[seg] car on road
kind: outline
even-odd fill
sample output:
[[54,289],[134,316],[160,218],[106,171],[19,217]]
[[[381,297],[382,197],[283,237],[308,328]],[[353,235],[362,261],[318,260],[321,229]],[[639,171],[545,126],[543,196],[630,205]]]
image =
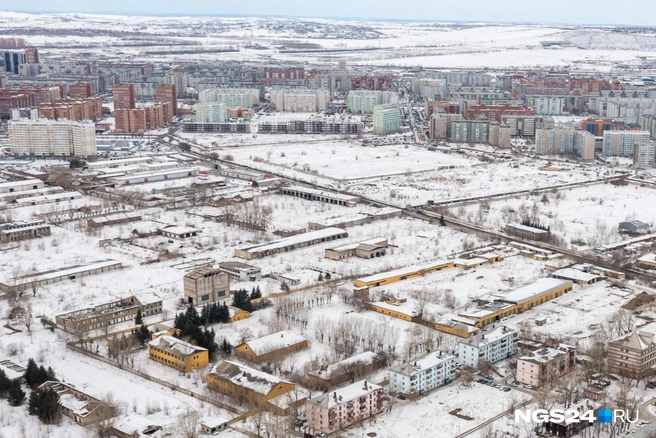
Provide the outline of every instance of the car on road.
[[475,381],[480,384],[485,384],[487,381],[484,379],[479,379]]
[[510,392],[511,390],[511,388],[505,387],[504,387],[501,389],[505,392]]
[[523,387],[526,389],[532,390],[535,388],[531,385],[524,385]]
[[517,387],[519,384],[519,382],[515,381],[513,381],[509,383],[510,386]]
[[485,384],[488,386],[490,386],[494,385],[494,382],[492,381],[487,381]]

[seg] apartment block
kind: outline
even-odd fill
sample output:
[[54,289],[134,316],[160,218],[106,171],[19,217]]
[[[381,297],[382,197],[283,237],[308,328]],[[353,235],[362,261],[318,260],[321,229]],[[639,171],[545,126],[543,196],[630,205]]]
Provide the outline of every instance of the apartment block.
[[183,281],[185,302],[191,305],[201,305],[224,299],[230,297],[230,278],[229,274],[220,269],[208,268],[202,268],[193,271],[185,275]]
[[201,123],[220,123],[228,121],[228,108],[225,103],[213,102],[208,103],[198,103],[195,105],[196,115],[196,122]]
[[254,104],[259,104],[260,90],[255,88],[213,88],[199,92],[198,101],[201,103],[208,103],[212,102],[223,103],[229,108],[252,108]]
[[581,131],[570,128],[555,128],[551,129],[537,129],[535,137],[535,153],[538,155],[555,155],[576,154],[584,160],[589,161],[594,160],[595,142],[595,136],[591,133],[587,131]]
[[445,140],[451,138],[452,132],[452,121],[459,121],[463,119],[461,115],[457,113],[449,114],[434,112],[430,119],[430,137],[435,140]]
[[93,88],[92,84],[87,82],[88,83],[81,83],[73,84],[69,85],[69,98],[77,100],[85,99],[89,98],[93,96]]
[[80,100],[68,99],[60,99],[54,100],[49,103],[43,103],[38,106],[38,117],[50,120],[70,120],[74,121],[91,120],[99,120],[102,116],[102,99],[93,97]]
[[609,372],[636,379],[640,379],[652,374],[654,365],[656,364],[656,323],[650,323],[637,329],[632,333],[615,339],[610,342],[608,346],[608,362]]
[[501,122],[504,124],[510,126],[511,130],[511,136],[515,137],[534,137],[537,129],[554,128],[554,122],[552,118],[546,118],[542,116],[518,115],[503,115]]
[[639,145],[647,143],[650,141],[650,135],[648,131],[604,131],[603,136],[603,142],[602,151],[605,156],[612,156],[633,157],[635,149]]
[[560,344],[557,348],[543,347],[517,359],[517,365],[516,380],[524,384],[539,387],[545,384],[553,381],[564,375],[569,373],[575,367],[576,351],[575,347],[564,344]]
[[164,104],[164,117],[168,124],[171,122],[174,116],[178,115],[177,87],[173,84],[164,84],[155,87],[155,96],[156,102]]
[[374,108],[379,105],[390,104],[398,104],[398,93],[387,91],[386,92],[370,90],[357,90],[355,91],[349,91],[347,98],[347,107],[353,114],[373,114]]
[[451,141],[459,143],[489,143],[490,139],[490,122],[482,120],[455,120],[451,122]]
[[656,143],[652,142],[647,143],[639,145],[635,147],[634,157],[633,158],[634,168],[639,169],[650,169],[656,167]]
[[65,121],[37,120],[27,120],[23,121],[9,121],[9,140],[12,153],[27,156],[78,156],[87,157],[97,155],[95,128],[94,123],[88,123]]
[[383,391],[382,387],[363,380],[354,383],[346,387],[338,389],[306,401],[306,410],[309,428],[325,433],[330,434],[364,420],[381,412],[384,406],[383,399]]
[[494,327],[482,330],[478,333],[465,341],[460,341],[459,346],[459,354],[457,360],[459,364],[477,368],[482,360],[490,363],[494,363],[505,359],[513,355],[517,352],[517,340],[519,336],[519,332],[504,326]]
[[401,111],[399,105],[393,104],[388,104],[384,105],[378,105],[373,108],[373,133],[379,135],[384,135],[400,131],[402,126]]
[[465,117],[471,120],[484,119],[490,121],[502,122],[503,117],[508,116],[529,116],[534,115],[534,110],[524,105],[502,104],[495,104],[491,105],[483,104],[476,104],[472,105],[468,105],[465,113]]
[[456,377],[456,358],[443,352],[437,351],[403,364],[393,367],[388,370],[389,383],[389,391],[402,394],[416,394],[420,395],[425,392],[448,382]]
[[113,100],[114,106],[114,110],[121,109],[132,109],[136,108],[136,96],[134,84],[117,84],[112,87]]
[[121,109],[115,110],[115,130],[119,133],[142,133],[148,130],[161,129],[172,121],[167,119],[168,111],[168,105],[161,103],[142,108],[126,109]]
[[278,111],[291,112],[309,112],[326,111],[331,101],[331,93],[327,90],[293,90],[273,89],[270,94],[270,99]]

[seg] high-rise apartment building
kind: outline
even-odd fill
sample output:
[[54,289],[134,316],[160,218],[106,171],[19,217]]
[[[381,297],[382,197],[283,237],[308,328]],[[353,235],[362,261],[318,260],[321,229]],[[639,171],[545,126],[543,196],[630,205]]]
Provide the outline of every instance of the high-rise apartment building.
[[201,123],[219,123],[227,121],[228,117],[228,109],[225,103],[212,102],[214,103],[198,103],[195,105],[196,115],[196,122]]
[[114,109],[132,109],[136,108],[136,96],[135,91],[134,84],[118,84],[113,86],[112,90],[114,106]]
[[76,156],[87,157],[97,155],[95,128],[94,123],[83,123],[68,121],[27,120],[23,121],[9,121],[9,138],[11,150],[14,154],[29,156]]
[[275,106],[277,110],[287,112],[307,112],[326,111],[331,100],[331,96],[329,90],[295,90],[273,89],[270,94],[270,100]]
[[576,130],[570,127],[563,128],[541,129],[536,130],[535,143],[535,153],[538,155],[555,155],[576,154],[585,161],[590,161],[594,159],[595,141],[595,137],[591,132]]
[[153,130],[162,128],[169,123],[166,118],[166,114],[169,108],[168,104],[162,103],[142,108],[126,109],[119,109],[115,110],[115,131],[118,133],[142,133],[148,130]]
[[648,142],[650,143],[641,144],[635,147],[634,157],[634,168],[639,169],[651,169],[656,167],[656,143],[652,142]]
[[93,88],[91,83],[79,83],[75,84],[71,84],[69,87],[69,97],[72,99],[84,99],[89,98],[93,96]]
[[635,149],[638,145],[644,144],[650,141],[650,136],[649,131],[604,131],[603,136],[603,142],[602,151],[604,155],[609,156],[633,157]]
[[352,113],[361,114],[372,114],[375,106],[387,104],[399,104],[398,96],[397,92],[385,91],[357,90],[355,91],[349,91],[347,98],[347,107]]
[[459,143],[482,143],[486,144],[490,142],[490,121],[484,120],[456,120],[451,122],[451,135],[450,137],[451,141]]
[[198,101],[202,103],[208,103],[212,102],[225,103],[228,108],[252,108],[254,104],[259,103],[259,99],[260,93],[259,89],[251,88],[214,88],[199,92]]
[[47,103],[40,104],[38,108],[39,117],[51,120],[61,120],[63,119],[75,121],[88,120],[99,120],[102,116],[102,102],[100,98],[88,98],[83,100],[65,99],[60,99]]
[[19,66],[27,63],[27,56],[24,50],[9,50],[4,52],[5,71],[11,73],[15,74],[19,74]]
[[373,133],[379,135],[385,135],[391,133],[400,131],[402,125],[400,105],[390,104],[378,105],[373,108]]
[[168,124],[172,122],[173,117],[177,115],[178,111],[177,94],[177,89],[176,85],[172,84],[166,84],[155,87],[155,95],[157,103],[162,103],[166,104],[165,112],[164,116]]

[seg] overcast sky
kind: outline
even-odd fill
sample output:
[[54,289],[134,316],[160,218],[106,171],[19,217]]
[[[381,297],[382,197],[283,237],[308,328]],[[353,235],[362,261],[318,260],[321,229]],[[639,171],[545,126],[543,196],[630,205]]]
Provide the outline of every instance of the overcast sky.
[[159,15],[163,14],[274,15],[305,17],[327,17],[477,21],[526,22],[586,24],[620,24],[656,26],[656,14],[653,7],[653,0],[625,0],[621,1],[601,0],[385,0],[248,0],[241,1],[221,0],[216,1],[148,0],[111,0],[105,1],[91,0],[0,0],[0,9],[30,12],[72,12]]

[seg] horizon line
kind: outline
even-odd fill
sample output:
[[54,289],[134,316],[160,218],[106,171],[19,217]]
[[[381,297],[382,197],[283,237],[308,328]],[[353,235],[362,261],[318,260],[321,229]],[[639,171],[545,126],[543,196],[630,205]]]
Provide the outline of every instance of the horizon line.
[[60,15],[73,14],[96,15],[100,16],[104,15],[153,18],[171,17],[207,17],[266,18],[307,19],[321,19],[339,21],[357,21],[409,23],[427,23],[472,24],[476,23],[506,25],[534,25],[543,26],[547,25],[554,26],[597,27],[648,28],[655,28],[656,25],[609,23],[579,23],[524,21],[474,20],[458,20],[448,19],[444,20],[430,19],[406,19],[363,17],[315,16],[302,15],[270,14],[204,13],[193,14],[176,12],[156,14],[145,12],[128,13],[122,12],[83,12],[70,10],[66,11],[46,11],[40,12],[5,9],[0,9],[0,11],[4,11],[34,15]]

